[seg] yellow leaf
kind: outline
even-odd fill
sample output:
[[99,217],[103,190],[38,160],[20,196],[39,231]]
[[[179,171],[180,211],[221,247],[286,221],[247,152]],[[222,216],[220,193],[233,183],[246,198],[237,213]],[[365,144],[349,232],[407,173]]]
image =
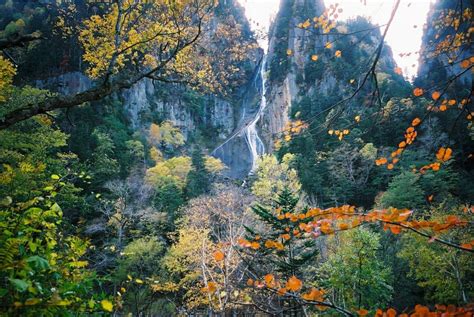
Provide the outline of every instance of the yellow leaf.
[[287,55],[290,56],[294,53],[293,52],[291,49],[287,49]]
[[105,299],[100,302],[101,304],[102,309],[108,312],[112,312],[113,310],[113,306],[112,302],[111,302],[108,300]]
[[337,50],[335,53],[335,57],[339,58],[340,56],[341,58],[341,54],[342,54],[340,50]]
[[329,42],[328,41],[325,45],[325,48],[329,49],[332,48],[332,44]]
[[207,288],[207,289],[209,292],[210,293],[214,293],[217,289],[217,284],[214,282],[209,282]]
[[25,305],[28,306],[30,306],[38,304],[40,301],[40,299],[36,298],[29,298],[25,301]]
[[135,282],[138,284],[143,284],[144,283],[143,280],[137,278],[136,280],[135,278]]

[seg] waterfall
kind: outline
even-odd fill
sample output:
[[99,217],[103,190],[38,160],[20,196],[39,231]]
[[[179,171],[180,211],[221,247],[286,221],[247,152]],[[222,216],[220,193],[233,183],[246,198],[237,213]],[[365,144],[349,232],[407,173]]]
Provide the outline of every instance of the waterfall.
[[265,77],[266,55],[264,55],[260,67],[261,88],[259,89],[261,97],[258,111],[254,118],[247,126],[244,131],[245,131],[246,141],[250,151],[251,159],[252,164],[251,165],[250,173],[252,173],[256,170],[257,166],[257,158],[265,153],[265,148],[263,143],[260,137],[259,137],[256,125],[262,116],[265,109],[267,105],[265,93],[266,78]]
[[[237,127],[229,137],[212,151],[211,155],[218,158],[229,167],[229,176],[237,178],[242,178],[254,172],[257,167],[257,161],[258,157],[265,153],[265,147],[263,142],[258,133],[257,124],[261,118],[267,105],[265,93],[266,80],[265,75],[266,59],[266,55],[263,55],[253,80],[242,100],[242,113]],[[255,100],[258,100],[256,104]]]

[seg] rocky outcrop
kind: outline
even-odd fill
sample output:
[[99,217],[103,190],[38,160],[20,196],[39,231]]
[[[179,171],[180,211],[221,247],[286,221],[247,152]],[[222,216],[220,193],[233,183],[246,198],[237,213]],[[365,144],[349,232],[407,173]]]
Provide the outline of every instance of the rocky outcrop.
[[[322,0],[281,0],[280,10],[270,29],[268,59],[269,60],[267,97],[269,106],[267,107],[260,125],[268,151],[272,151],[275,138],[280,138],[289,119],[297,118],[309,122],[322,115],[321,121],[327,119],[328,109],[339,101],[351,95],[361,83],[370,67],[370,62],[381,40],[381,30],[362,18],[357,18],[348,22],[338,22],[330,32],[322,30],[321,25],[315,22],[317,17],[321,17],[326,10]],[[381,95],[387,87],[406,86],[407,84],[401,75],[394,73],[396,65],[389,47],[384,46],[376,69]],[[344,104],[345,109],[361,107],[370,103],[374,85],[371,79],[366,82],[356,97]],[[329,7],[328,11],[337,12],[337,7]],[[339,36],[340,33],[352,33],[351,35]],[[365,69],[363,65],[368,65]]]
[[68,72],[55,77],[51,77],[44,80],[35,80],[35,86],[40,89],[48,89],[59,93],[65,95],[70,95],[79,93],[84,91],[92,87],[92,82],[87,76],[80,72]]
[[[299,28],[298,24],[306,20],[322,14],[324,10],[324,5],[322,1],[318,0],[281,0],[279,12],[269,31],[269,47],[268,51],[269,71],[268,70],[269,82],[267,92],[268,106],[265,111],[262,122],[259,126],[262,131],[263,136],[269,152],[273,149],[273,139],[278,136],[284,128],[290,117],[289,115],[291,107],[293,101],[298,101],[301,96],[301,88],[297,83],[297,74],[303,74],[306,63],[308,58],[307,54],[309,47],[315,44],[315,39],[309,38],[303,29]],[[319,37],[316,41],[323,41]]]

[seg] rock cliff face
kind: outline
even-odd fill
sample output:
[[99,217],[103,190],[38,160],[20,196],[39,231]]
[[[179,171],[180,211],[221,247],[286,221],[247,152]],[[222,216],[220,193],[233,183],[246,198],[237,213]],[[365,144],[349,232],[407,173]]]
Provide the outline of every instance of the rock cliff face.
[[[269,152],[273,151],[273,142],[276,137],[281,137],[281,133],[289,119],[300,119],[310,121],[323,114],[323,120],[331,106],[353,93],[362,82],[381,39],[381,30],[360,17],[347,22],[337,22],[333,30],[326,32],[314,22],[316,17],[321,17],[326,10],[322,0],[282,0],[279,12],[270,29],[269,36],[267,107],[260,126]],[[389,47],[384,46],[377,67],[379,85],[383,94],[385,89],[406,85],[403,77],[394,73],[396,65]],[[357,97],[343,105],[347,108],[365,106],[368,102],[368,97],[373,90],[373,84],[370,79],[363,87]],[[327,10],[337,12],[337,8],[331,7]],[[305,20],[309,26],[301,27]],[[353,33],[349,35],[340,36],[342,33]],[[338,51],[343,54],[335,56]]]
[[146,79],[121,94],[121,98],[123,106],[131,125],[135,129],[141,129],[149,122],[151,117],[172,121],[175,126],[180,128],[185,137],[188,138],[201,124],[206,126],[210,129],[215,129],[216,141],[224,139],[229,135],[234,128],[235,124],[235,115],[233,100],[227,100],[215,95],[201,95],[178,86],[154,84],[151,80]]
[[[315,39],[309,39],[305,34],[305,30],[298,28],[298,24],[306,20],[322,14],[324,10],[324,3],[320,0],[282,0],[280,4],[279,12],[272,25],[269,31],[268,70],[269,82],[267,92],[268,106],[265,111],[260,127],[263,132],[263,136],[269,152],[272,152],[273,143],[273,139],[282,131],[290,116],[290,112],[292,101],[300,98],[300,88],[296,82],[297,74],[304,71],[307,57],[306,53],[310,44]],[[288,51],[291,51],[292,59],[289,58]]]

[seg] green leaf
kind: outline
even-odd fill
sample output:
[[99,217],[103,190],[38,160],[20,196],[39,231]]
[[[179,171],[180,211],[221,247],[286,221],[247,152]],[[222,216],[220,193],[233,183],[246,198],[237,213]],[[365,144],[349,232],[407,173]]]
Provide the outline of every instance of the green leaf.
[[55,212],[60,212],[62,211],[60,207],[57,203],[55,203],[51,206],[51,210]]
[[12,198],[9,196],[4,197],[1,201],[0,199],[0,205],[5,206],[9,206],[12,202]]
[[17,291],[22,292],[26,291],[28,287],[28,283],[26,281],[18,279],[13,279],[9,278],[10,281],[13,285]]
[[50,268],[49,262],[45,259],[39,256],[32,256],[28,258],[26,260],[33,268],[42,270]]
[[4,288],[0,288],[0,298],[8,294],[8,290]]
[[55,180],[59,180],[60,179],[59,175],[53,174],[52,176],[51,174],[51,179]]
[[32,252],[35,252],[38,246],[37,244],[32,241],[29,241],[28,243],[29,247]]

